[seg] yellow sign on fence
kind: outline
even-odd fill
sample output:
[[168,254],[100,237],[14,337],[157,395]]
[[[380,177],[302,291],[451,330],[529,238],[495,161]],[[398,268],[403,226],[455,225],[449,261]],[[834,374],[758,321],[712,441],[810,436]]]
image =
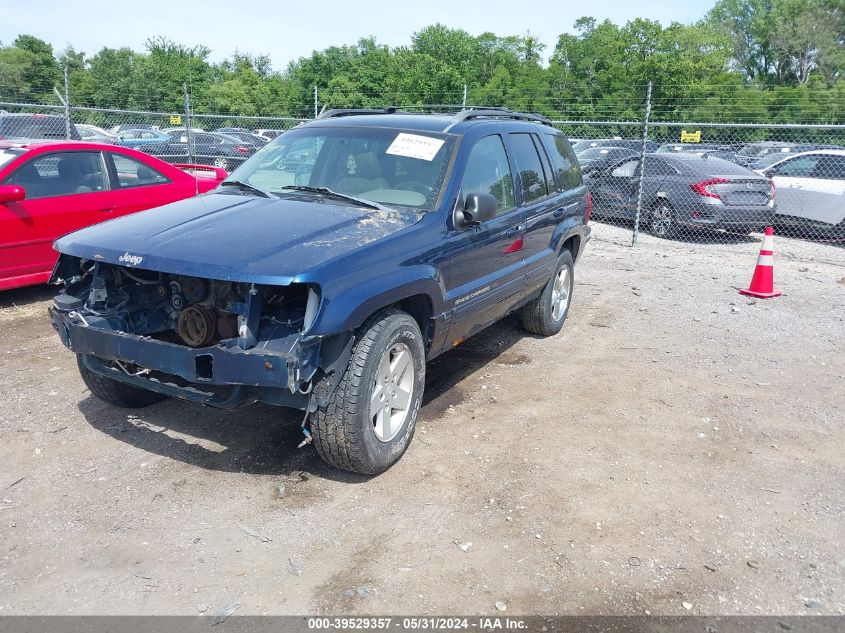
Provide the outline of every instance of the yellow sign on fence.
[[171,125],[182,125],[182,117],[179,115],[172,115],[169,117],[169,121]]
[[688,132],[682,129],[680,137],[680,142],[685,143],[701,143],[701,131],[699,130],[692,132]]

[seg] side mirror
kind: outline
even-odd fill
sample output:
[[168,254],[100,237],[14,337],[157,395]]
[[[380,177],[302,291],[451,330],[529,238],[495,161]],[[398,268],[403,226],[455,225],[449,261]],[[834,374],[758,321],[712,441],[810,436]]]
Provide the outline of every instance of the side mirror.
[[25,200],[26,194],[24,187],[17,185],[0,185],[0,203],[6,203],[19,202]]
[[481,193],[471,193],[466,195],[465,202],[463,210],[457,210],[455,214],[455,226],[460,229],[476,226],[495,217],[497,206],[497,202],[496,198],[489,194]]

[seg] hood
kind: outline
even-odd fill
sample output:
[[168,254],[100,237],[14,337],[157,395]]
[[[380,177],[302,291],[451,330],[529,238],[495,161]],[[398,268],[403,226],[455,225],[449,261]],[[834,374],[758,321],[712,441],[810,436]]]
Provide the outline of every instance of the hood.
[[265,198],[226,193],[210,193],[106,222],[71,233],[57,240],[53,247],[63,254],[138,268],[214,279],[282,285],[290,283],[293,278],[322,263],[349,253],[414,224],[420,216],[412,212],[398,210],[387,212],[299,197],[283,198]]

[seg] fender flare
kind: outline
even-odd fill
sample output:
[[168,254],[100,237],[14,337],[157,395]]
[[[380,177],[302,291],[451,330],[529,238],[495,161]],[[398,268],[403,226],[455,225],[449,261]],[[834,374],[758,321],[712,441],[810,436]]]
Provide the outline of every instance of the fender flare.
[[367,318],[380,309],[416,295],[425,295],[432,303],[432,316],[443,312],[444,294],[439,275],[434,267],[427,265],[417,265],[403,268],[367,281],[362,284],[321,286],[321,304],[317,320],[307,334],[311,336],[325,336],[353,331],[362,325]]
[[553,249],[557,256],[561,254],[565,244],[571,237],[578,237],[583,243],[583,223],[578,219],[572,219],[559,224],[556,228],[552,238]]

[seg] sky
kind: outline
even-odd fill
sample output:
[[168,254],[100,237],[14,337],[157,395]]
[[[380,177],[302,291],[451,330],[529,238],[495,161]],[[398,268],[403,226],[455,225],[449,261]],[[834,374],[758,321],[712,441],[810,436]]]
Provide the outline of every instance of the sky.
[[493,0],[462,2],[455,0],[345,0],[301,0],[295,3],[282,0],[169,0],[133,0],[129,2],[101,0],[0,0],[3,7],[0,28],[0,42],[10,44],[19,33],[28,33],[51,43],[57,52],[69,44],[91,56],[105,46],[117,48],[125,46],[141,51],[147,38],[161,35],[186,46],[202,44],[212,49],[211,61],[218,62],[237,51],[252,54],[270,54],[274,69],[283,70],[290,61],[333,45],[355,44],[360,37],[375,36],[378,42],[392,46],[409,45],[412,32],[438,22],[453,28],[461,28],[476,36],[488,30],[502,36],[532,34],[547,46],[546,55],[551,54],[560,32],[571,31],[574,20],[585,15],[622,24],[639,16],[667,24],[673,20],[688,24],[697,20],[714,4],[714,0],[594,0],[586,4],[557,0],[532,0],[528,2]]

